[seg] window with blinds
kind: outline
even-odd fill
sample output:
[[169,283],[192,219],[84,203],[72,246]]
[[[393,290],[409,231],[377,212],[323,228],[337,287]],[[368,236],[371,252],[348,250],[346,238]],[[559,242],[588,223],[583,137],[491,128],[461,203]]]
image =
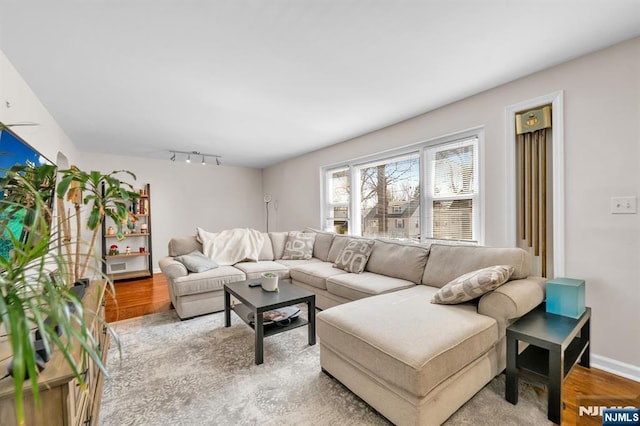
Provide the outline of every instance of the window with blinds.
[[327,230],[363,236],[393,238],[418,241],[426,239],[444,239],[482,242],[481,195],[479,164],[480,147],[483,136],[482,128],[453,136],[425,142],[328,167],[322,170],[325,187],[322,216]]
[[428,180],[427,205],[429,209],[430,225],[427,233],[429,238],[464,240],[476,240],[474,229],[478,209],[476,205],[479,191],[478,184],[478,139],[473,138],[436,145],[425,149],[427,167],[430,171]]

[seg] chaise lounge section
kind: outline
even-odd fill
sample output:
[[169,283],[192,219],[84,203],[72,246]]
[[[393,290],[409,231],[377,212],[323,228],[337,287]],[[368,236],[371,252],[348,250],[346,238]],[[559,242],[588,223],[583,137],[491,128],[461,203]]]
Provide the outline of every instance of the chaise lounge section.
[[[539,277],[530,277],[529,257],[524,250],[433,245],[424,272],[421,285],[341,305],[322,312],[317,316],[321,363],[322,368],[394,423],[401,425],[426,425],[442,423],[506,367],[506,326],[535,307],[543,300],[545,280]],[[514,270],[510,281],[476,300],[452,305],[435,304],[430,302],[436,292],[447,283],[466,273],[499,264],[512,266]]]

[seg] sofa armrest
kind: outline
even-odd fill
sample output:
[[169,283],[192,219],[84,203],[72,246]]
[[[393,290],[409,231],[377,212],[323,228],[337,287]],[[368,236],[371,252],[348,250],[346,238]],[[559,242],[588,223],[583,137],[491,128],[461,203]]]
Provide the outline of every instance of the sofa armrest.
[[168,280],[172,282],[175,278],[187,276],[189,272],[185,266],[181,263],[175,260],[172,256],[168,256],[163,258],[159,262],[159,266],[162,272]]
[[492,317],[498,321],[501,337],[505,335],[507,325],[513,320],[519,318],[530,311],[537,306],[544,300],[546,279],[542,277],[532,277],[510,281],[499,287],[495,290],[482,296],[478,305],[478,313]]

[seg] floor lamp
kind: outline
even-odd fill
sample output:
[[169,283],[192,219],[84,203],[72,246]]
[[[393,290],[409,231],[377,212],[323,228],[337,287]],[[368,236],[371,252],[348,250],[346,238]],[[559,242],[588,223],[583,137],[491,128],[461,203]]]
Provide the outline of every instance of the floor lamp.
[[265,203],[266,209],[266,232],[269,232],[269,204],[272,200],[272,196],[267,194],[265,194],[263,199]]

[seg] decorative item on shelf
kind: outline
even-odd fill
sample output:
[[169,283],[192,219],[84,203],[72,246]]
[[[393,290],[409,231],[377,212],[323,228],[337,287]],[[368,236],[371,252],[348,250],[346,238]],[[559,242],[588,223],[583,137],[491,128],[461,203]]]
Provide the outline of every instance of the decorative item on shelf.
[[114,256],[112,255],[117,255],[119,254],[119,250],[118,246],[114,244],[115,245],[111,245],[109,251],[109,255]]
[[546,312],[569,317],[576,319],[580,318],[585,311],[585,281],[580,279],[562,278],[555,278],[546,282]]
[[134,233],[135,231],[135,223],[137,219],[133,215],[129,215],[127,219],[127,227],[129,231],[129,233]]
[[108,229],[108,235],[115,235],[115,231],[113,227],[111,225]]
[[140,233],[146,234],[148,231],[148,225],[145,223],[144,223],[140,225]]
[[139,253],[145,253],[145,249],[146,251],[145,247],[141,247],[143,246],[139,247]]
[[126,246],[126,254],[129,255],[131,254],[131,248],[130,246]]
[[262,289],[266,291],[278,291],[278,279],[279,277],[277,273],[269,272],[265,272],[261,274],[262,278],[261,283]]

